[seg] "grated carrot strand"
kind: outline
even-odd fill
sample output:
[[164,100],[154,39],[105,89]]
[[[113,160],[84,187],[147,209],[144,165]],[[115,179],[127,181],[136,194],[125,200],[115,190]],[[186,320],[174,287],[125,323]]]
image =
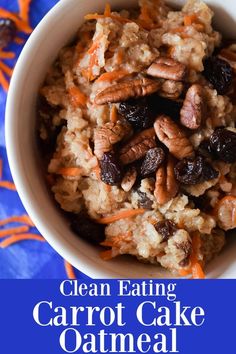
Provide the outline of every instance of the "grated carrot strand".
[[0,17],[3,18],[8,18],[15,22],[16,25],[19,30],[26,33],[26,34],[30,34],[32,32],[32,28],[24,21],[21,19],[16,15],[2,8],[0,8]]
[[26,22],[28,23],[29,19],[29,15],[30,5],[32,0],[18,0],[19,6],[20,11],[19,12],[20,17]]
[[108,2],[105,6],[104,15],[105,16],[109,17],[111,14],[111,7],[109,3]]
[[81,176],[82,169],[78,167],[62,167],[64,168],[60,168],[57,173],[64,176],[68,176],[72,177]]
[[[16,188],[14,183],[7,181],[0,181],[0,189],[1,187],[7,189],[14,191],[16,191]],[[0,78],[1,76],[1,70],[0,72]]]
[[13,244],[17,243],[21,241],[30,240],[35,240],[43,242],[45,242],[45,239],[41,236],[37,234],[26,233],[28,234],[24,234],[14,235],[8,238],[1,242],[0,243],[0,248],[5,248]]
[[20,226],[18,227],[12,228],[0,230],[0,238],[2,238],[10,235],[22,233],[27,232],[29,231],[29,227],[27,226]]
[[1,85],[6,92],[7,92],[9,88],[9,83],[8,81],[5,77],[2,71],[0,69],[0,87]]
[[78,87],[74,86],[72,87],[70,87],[68,91],[69,93],[72,105],[76,107],[79,106],[85,106],[87,102],[87,98],[86,96]]
[[127,210],[124,210],[116,214],[107,217],[99,218],[101,219],[96,219],[96,223],[97,222],[101,224],[108,224],[117,221],[121,219],[128,218],[143,214],[144,213],[148,210],[145,209],[131,209]]
[[13,52],[5,52],[0,50],[0,58],[3,59],[11,59],[15,58],[15,53]]
[[12,68],[11,68],[7,65],[1,61],[0,62],[0,69],[10,77],[12,76],[13,70]]
[[76,276],[73,268],[71,264],[65,260],[64,262],[65,268],[66,273],[68,278],[71,279],[76,279]]
[[0,226],[2,226],[7,224],[12,223],[14,222],[27,224],[27,225],[32,227],[36,226],[34,224],[28,215],[23,215],[21,216],[11,216],[11,217],[0,220]]
[[24,44],[25,40],[24,39],[19,37],[15,37],[14,42],[19,45],[20,45]]

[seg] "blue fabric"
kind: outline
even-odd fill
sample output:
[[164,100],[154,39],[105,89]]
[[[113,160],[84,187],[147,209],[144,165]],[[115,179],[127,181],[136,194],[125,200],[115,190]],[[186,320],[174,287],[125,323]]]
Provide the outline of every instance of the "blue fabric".
[[[65,278],[66,274],[64,266],[64,260],[51,248],[47,242],[32,241],[27,240],[18,243],[4,249],[0,248],[0,279],[27,278],[41,279],[44,278]],[[21,215],[26,214],[17,192],[0,188],[0,220],[15,215]],[[4,90],[0,86],[0,157],[3,162],[3,180],[13,181],[11,175],[7,159],[4,134],[4,120],[6,97]],[[33,28],[37,25],[42,18],[58,0],[32,0],[30,11],[30,21]],[[19,11],[17,0],[0,0],[0,7],[15,13]],[[18,56],[22,48],[20,45],[12,44],[3,51],[14,51]],[[11,60],[3,60],[12,67],[14,66],[16,59]],[[87,277],[75,269],[76,276],[79,278]],[[0,228],[0,230],[18,225],[14,223]],[[38,233],[36,229],[32,228],[29,232]],[[20,33],[21,38],[28,38]]]

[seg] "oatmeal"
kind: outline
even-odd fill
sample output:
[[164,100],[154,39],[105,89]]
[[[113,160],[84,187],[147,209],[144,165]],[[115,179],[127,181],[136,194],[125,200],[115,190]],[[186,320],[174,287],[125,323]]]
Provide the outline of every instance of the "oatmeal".
[[135,9],[113,12],[108,4],[103,14],[91,14],[87,15],[72,44],[62,49],[48,73],[41,89],[39,102],[40,134],[43,149],[47,162],[48,180],[56,201],[68,216],[72,230],[85,240],[105,248],[100,254],[105,261],[124,254],[135,256],[139,261],[157,264],[177,274],[202,278],[205,265],[220,252],[225,243],[227,231],[236,228],[236,183],[235,179],[236,143],[235,69],[236,65],[235,43],[224,45],[220,33],[212,28],[213,11],[201,0],[188,0],[180,11],[167,7],[163,0],[140,0]]

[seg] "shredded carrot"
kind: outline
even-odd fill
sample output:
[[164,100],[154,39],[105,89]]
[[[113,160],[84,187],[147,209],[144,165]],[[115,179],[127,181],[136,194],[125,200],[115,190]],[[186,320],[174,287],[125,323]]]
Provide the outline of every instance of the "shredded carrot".
[[185,270],[187,269],[180,269],[179,271],[179,275],[182,276],[186,276],[190,274],[191,274],[191,270],[189,269]]
[[18,234],[22,233],[27,232],[29,231],[29,227],[27,226],[20,226],[18,227],[12,228],[0,230],[0,238],[1,238],[5,237],[9,235]]
[[32,227],[36,226],[34,224],[28,215],[23,215],[21,216],[14,216],[0,220],[0,226],[1,226],[11,223],[15,222],[19,223],[23,223]]
[[102,34],[101,34],[99,35],[98,35],[96,39],[92,42],[92,44],[88,50],[88,54],[90,54],[90,55],[94,53],[99,47],[100,45],[100,41],[102,37]]
[[71,102],[75,107],[80,106],[85,106],[87,101],[87,97],[86,96],[78,87],[74,86],[72,87],[70,87],[68,91],[70,96]]
[[118,119],[117,108],[115,105],[112,105],[110,112],[110,120],[112,123],[116,123]]
[[21,241],[28,240],[36,240],[40,241],[45,242],[45,239],[41,236],[37,234],[26,233],[28,234],[24,234],[14,235],[6,239],[0,243],[0,247],[3,248],[5,248],[13,244],[17,243]]
[[117,15],[111,15],[107,16],[103,15],[100,15],[96,13],[92,14],[89,14],[85,16],[85,20],[94,20],[106,18],[108,17],[114,20],[116,20],[122,23],[128,23],[135,22],[131,20]]
[[113,250],[106,250],[101,252],[100,251],[100,256],[102,260],[107,261],[112,259],[113,258],[112,251]]
[[87,72],[85,72],[86,77],[90,80],[88,81],[93,81],[96,77],[93,75],[93,71],[92,70],[94,66],[98,64],[98,58],[96,52],[96,51],[92,53],[90,59],[89,68]]
[[19,45],[20,45],[24,44],[25,40],[24,39],[19,37],[15,37],[14,40],[15,43]]
[[193,235],[192,242],[192,253],[190,257],[191,267],[192,274],[194,279],[204,279],[205,277],[204,273],[200,264],[198,260],[197,255],[201,246],[201,240],[199,232],[195,232]]
[[193,279],[204,279],[205,277],[205,275],[201,266],[198,262],[197,262],[193,264],[192,267],[192,273]]
[[109,3],[108,2],[105,6],[104,16],[109,17],[111,14],[111,7]]
[[18,0],[19,4],[20,11],[19,14],[22,19],[26,22],[28,23],[29,19],[29,11],[30,5],[32,0]]
[[[0,189],[1,187],[7,189],[14,191],[16,191],[16,188],[14,183],[7,181],[0,181]],[[1,78],[1,70],[0,72],[0,76]],[[0,83],[1,83],[1,79],[0,78]]]
[[76,279],[76,276],[74,270],[72,266],[69,262],[65,261],[64,262],[65,268],[67,276],[70,279]]
[[0,58],[3,59],[11,59],[15,58],[15,53],[13,52],[5,52],[0,50]]
[[2,179],[3,173],[3,162],[1,158],[0,160],[0,179]]
[[9,83],[7,79],[5,77],[2,71],[0,69],[0,87],[1,85],[6,92],[7,92],[9,88]]
[[189,26],[193,24],[193,23],[197,21],[197,15],[195,14],[190,14],[192,15],[188,15],[184,16],[184,26]]
[[6,73],[9,77],[11,77],[13,72],[13,69],[12,69],[7,65],[1,61],[0,62],[0,70],[1,70]]
[[133,217],[137,215],[140,215],[146,212],[146,210],[144,209],[132,209],[128,210],[125,210],[118,213],[117,214],[106,217],[100,218],[95,221],[101,224],[107,224],[112,223],[116,221],[121,219]]
[[22,20],[16,15],[2,8],[0,8],[0,17],[3,18],[8,18],[15,22],[16,25],[19,30],[26,33],[26,34],[30,34],[32,32],[32,28],[24,21]]
[[107,72],[105,73],[100,76],[97,80],[97,82],[106,81],[116,81],[120,79],[129,74],[127,71],[123,70],[113,70],[115,71]]
[[82,172],[81,168],[77,167],[63,167],[65,168],[61,168],[58,170],[58,174],[65,176],[72,177],[81,176],[81,170]]

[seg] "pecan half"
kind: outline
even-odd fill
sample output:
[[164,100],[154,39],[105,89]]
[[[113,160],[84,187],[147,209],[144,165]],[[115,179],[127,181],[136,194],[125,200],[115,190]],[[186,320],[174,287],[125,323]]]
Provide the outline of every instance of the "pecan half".
[[200,127],[201,123],[204,118],[206,112],[205,107],[204,96],[202,86],[201,86],[197,84],[193,84],[188,90],[181,110],[180,113],[180,118],[181,124],[190,129],[197,129]]
[[151,94],[159,89],[162,84],[158,81],[146,78],[138,78],[140,79],[135,79],[123,82],[113,85],[98,93],[95,98],[95,104],[102,105],[108,103],[114,103],[129,100],[127,99],[142,97]]
[[107,123],[104,127],[98,127],[94,132],[94,154],[98,157],[96,158],[101,159],[104,153],[108,152],[112,150],[112,146],[118,142],[123,139],[123,138],[127,133],[128,126],[125,126],[119,122],[115,124],[110,122],[111,123]]
[[186,74],[186,67],[185,65],[174,60],[170,58],[160,57],[147,69],[147,74],[154,77],[173,80],[175,81],[179,81],[183,80]]
[[133,162],[145,156],[145,155],[149,149],[156,147],[155,134],[154,128],[150,128],[143,131],[135,135],[126,145],[121,148],[120,153],[120,159],[123,164],[128,164]]
[[127,172],[124,177],[121,183],[121,185],[122,189],[126,192],[129,192],[135,183],[136,182],[137,174],[137,169],[136,171],[135,167],[131,167]]
[[171,118],[165,115],[160,115],[156,120],[154,124],[154,128],[158,138],[164,145],[166,145],[172,155],[176,157],[177,159],[181,159],[185,157],[193,156],[194,152],[193,146],[185,134],[177,124],[173,122]]
[[154,195],[155,196],[158,203],[162,205],[166,203],[176,196],[178,192],[179,186],[175,178],[174,171],[174,162],[173,158],[169,155],[167,163],[165,166],[161,166],[158,170],[156,174],[156,181]]
[[178,99],[182,92],[184,87],[183,83],[179,81],[169,80],[165,80],[163,84],[162,85],[160,92],[159,90],[159,95],[166,98],[173,99]]

